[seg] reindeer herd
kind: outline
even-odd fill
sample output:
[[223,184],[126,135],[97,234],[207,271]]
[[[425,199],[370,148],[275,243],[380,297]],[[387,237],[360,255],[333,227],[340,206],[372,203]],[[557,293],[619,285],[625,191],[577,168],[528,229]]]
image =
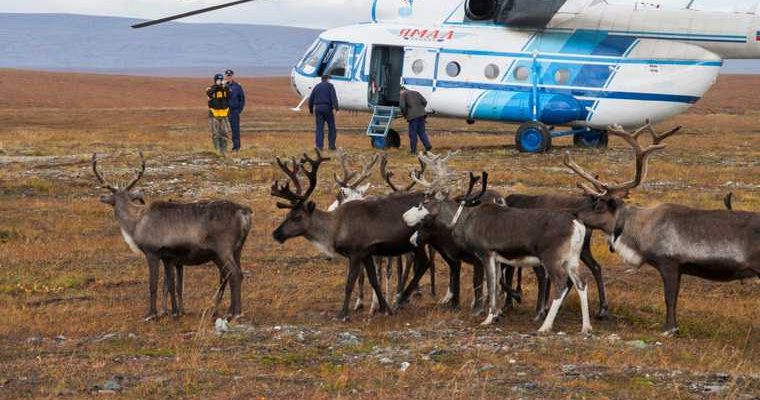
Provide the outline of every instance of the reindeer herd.
[[[597,319],[610,315],[601,267],[591,252],[591,237],[596,230],[604,234],[611,250],[630,266],[652,265],[662,276],[667,313],[663,334],[677,334],[676,307],[682,274],[721,282],[760,277],[760,212],[698,209],[674,204],[640,207],[625,203],[627,196],[645,181],[650,156],[665,147],[663,141],[677,132],[679,127],[659,135],[650,124],[630,133],[615,125],[609,132],[625,141],[633,149],[635,163],[633,179],[614,185],[583,169],[566,153],[564,164],[587,183],[577,185],[584,191],[574,196],[553,194],[537,195],[511,194],[506,196],[488,188],[488,172],[469,173],[469,179],[449,168],[448,163],[454,155],[419,154],[419,167],[409,174],[411,182],[403,188],[395,184],[385,155],[364,160],[361,171],[350,171],[347,154],[338,152],[342,175],[333,175],[338,188],[334,204],[322,211],[311,198],[317,186],[320,166],[330,160],[317,151],[316,155],[275,161],[286,177],[286,182],[275,181],[270,189],[278,207],[289,211],[271,236],[279,243],[301,236],[330,258],[340,256],[349,260],[344,297],[337,319],[349,319],[351,294],[359,281],[359,298],[353,310],[363,307],[363,283],[365,275],[374,295],[370,311],[393,314],[418,290],[420,283],[438,253],[449,267],[449,285],[441,305],[459,308],[461,263],[473,265],[473,315],[486,314],[483,325],[490,325],[522,295],[522,268],[532,268],[538,284],[535,319],[543,321],[538,332],[550,332],[559,309],[573,287],[580,297],[583,334],[592,332],[587,284],[580,270],[581,262],[593,273],[599,298]],[[159,316],[156,304],[160,265],[164,271],[164,314],[169,297],[174,317],[183,313],[183,266],[213,262],[219,269],[219,284],[214,303],[215,316],[227,285],[232,296],[226,318],[240,317],[242,281],[241,252],[252,224],[252,209],[229,201],[182,203],[157,201],[146,205],[141,192],[133,190],[145,171],[145,161],[140,153],[141,167],[133,181],[121,188],[113,186],[98,171],[96,154],[91,161],[96,179],[112,193],[101,197],[101,201],[112,206],[125,241],[134,252],[145,256],[149,267],[149,304],[146,320]],[[392,191],[386,195],[367,195],[370,185],[366,183],[379,160],[381,177]],[[392,266],[397,266],[396,292],[391,291]],[[651,135],[651,145],[642,148],[639,140],[645,134]],[[466,190],[458,192],[466,178]],[[384,275],[385,293],[380,286]],[[387,301],[395,295],[392,307]]]

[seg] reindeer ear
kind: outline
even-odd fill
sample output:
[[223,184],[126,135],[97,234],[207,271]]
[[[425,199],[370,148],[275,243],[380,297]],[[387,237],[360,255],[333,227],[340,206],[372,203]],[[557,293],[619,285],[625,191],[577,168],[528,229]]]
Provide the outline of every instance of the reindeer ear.
[[103,195],[100,197],[100,201],[103,203],[113,206],[115,206],[115,198],[113,194],[109,194],[107,195]]
[[312,201],[309,201],[306,205],[306,209],[309,214],[313,213],[316,208],[316,204]]
[[356,187],[356,191],[362,194],[365,194],[369,189],[371,185],[371,183],[369,182],[357,188]]
[[140,191],[132,192],[129,193],[130,198],[132,201],[136,201],[143,205],[145,204],[144,195],[144,193],[141,189]]

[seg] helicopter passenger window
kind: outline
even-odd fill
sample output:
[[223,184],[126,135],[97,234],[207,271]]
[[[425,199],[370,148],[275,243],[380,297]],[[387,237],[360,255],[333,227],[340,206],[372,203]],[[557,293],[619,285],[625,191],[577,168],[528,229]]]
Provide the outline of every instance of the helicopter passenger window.
[[348,44],[337,44],[326,70],[326,74],[332,77],[348,77],[348,60],[351,48]]
[[417,75],[421,74],[424,70],[425,64],[423,60],[422,59],[418,59],[413,62],[412,67],[412,71],[413,71],[415,75]]
[[570,71],[566,69],[559,69],[555,72],[554,77],[554,79],[557,85],[564,85],[568,83],[570,79]]
[[451,62],[446,65],[446,72],[448,76],[453,77],[458,77],[461,72],[461,66],[458,62],[454,61]]
[[324,54],[328,47],[328,42],[322,41],[320,40],[316,47],[305,57],[302,68],[304,72],[308,74],[312,74],[317,73],[320,65],[322,61]]
[[530,71],[528,67],[524,66],[520,66],[515,69],[514,73],[514,78],[519,81],[523,81],[527,80],[530,76]]
[[493,80],[499,77],[500,73],[500,71],[499,67],[495,64],[489,64],[485,67],[484,74],[488,80]]

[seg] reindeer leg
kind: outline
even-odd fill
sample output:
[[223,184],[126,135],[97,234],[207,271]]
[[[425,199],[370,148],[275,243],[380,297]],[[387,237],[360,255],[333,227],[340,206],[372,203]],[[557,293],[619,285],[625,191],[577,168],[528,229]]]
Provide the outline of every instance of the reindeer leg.
[[516,268],[512,265],[504,264],[499,263],[498,268],[500,268],[502,272],[502,284],[504,291],[506,295],[505,303],[503,309],[503,313],[514,307],[514,302],[516,299],[515,291],[512,288],[513,283],[514,279],[515,269],[519,270],[521,268]]
[[364,308],[364,279],[365,275],[363,271],[360,271],[358,276],[357,289],[357,297],[356,302],[353,308],[354,311],[358,311]]
[[159,276],[159,269],[160,259],[152,254],[146,254],[146,257],[149,269],[149,304],[148,311],[144,319],[147,321],[155,319],[158,317],[156,306],[157,289]]
[[401,289],[397,295],[397,299],[405,288],[409,280],[409,275],[412,267],[408,259],[403,256],[399,256],[399,264],[403,271],[402,278],[400,284]]
[[163,261],[164,267],[163,281],[162,290],[162,308],[161,306],[162,311],[159,315],[163,316],[168,314],[168,299],[170,295],[168,276],[169,276],[166,271],[167,267],[167,262]]
[[517,272],[517,285],[515,289],[514,296],[513,296],[515,300],[517,303],[521,303],[523,294],[522,285],[522,276],[523,270],[522,268],[518,268],[516,272]]
[[445,254],[441,253],[450,270],[449,284],[446,296],[438,303],[451,309],[456,309],[459,307],[460,291],[461,261],[446,256]]
[[534,321],[540,321],[544,319],[548,311],[547,309],[549,286],[549,281],[545,270],[543,266],[533,267],[539,288],[536,300],[536,304]]
[[571,265],[569,269],[569,277],[572,281],[575,288],[578,293],[580,298],[582,317],[582,334],[587,335],[591,333],[592,331],[589,314],[588,299],[588,287],[585,281],[579,273],[577,263],[573,266]]
[[[171,298],[172,310],[172,316],[176,318],[178,316],[177,313],[178,308],[174,266],[171,262],[165,260],[163,261],[164,267],[164,277],[165,285],[164,283],[165,292],[168,293]],[[164,298],[164,307],[166,307],[166,298]],[[164,312],[167,313],[168,312],[165,308]]]
[[378,279],[376,272],[376,267],[374,263],[373,257],[367,256],[364,261],[365,269],[369,282],[373,289],[375,297],[377,297],[379,304],[379,309],[378,311],[387,313],[389,315],[393,314],[392,313],[383,295]]
[[491,325],[496,319],[498,317],[499,311],[497,311],[497,301],[498,293],[497,289],[498,279],[498,273],[495,253],[491,252],[485,257],[486,277],[489,294],[488,295],[489,302],[487,318],[480,325],[486,326]]
[[229,271],[227,267],[219,262],[215,261],[219,271],[219,286],[214,296],[214,301],[213,312],[212,316],[215,318],[219,317],[219,306],[222,300],[227,284],[229,280]]
[[561,306],[570,289],[569,285],[570,281],[567,279],[567,275],[558,263],[554,262],[555,263],[547,263],[548,270],[551,276],[551,280],[555,286],[554,298],[552,302],[546,318],[538,331],[540,333],[547,333],[552,331],[554,321]]
[[484,311],[483,282],[484,284],[484,268],[483,264],[480,260],[476,260],[478,261],[473,265],[473,298],[471,316],[477,316],[481,315]]
[[397,299],[402,292],[406,284],[406,279],[407,277],[404,270],[404,266],[402,257],[394,257],[396,262],[397,270],[397,278],[396,295]]
[[605,287],[603,279],[601,267],[594,257],[590,250],[591,236],[593,231],[589,229],[586,234],[583,245],[580,258],[583,262],[591,271],[596,282],[599,299],[599,308],[595,318],[600,319],[607,319],[609,316],[609,307],[606,296]]
[[384,259],[386,263],[385,266],[385,283],[386,289],[385,296],[387,300],[393,297],[392,291],[392,287],[391,280],[392,282],[392,277],[393,257],[388,257]]
[[178,311],[179,315],[185,314],[183,297],[184,289],[184,266],[179,264],[175,265],[176,271],[176,288],[178,307]]
[[344,300],[342,308],[336,318],[341,321],[346,322],[349,320],[349,304],[352,290],[356,282],[358,275],[361,273],[362,259],[356,256],[351,256],[349,259],[349,266],[345,288]]
[[414,275],[410,283],[398,297],[396,304],[397,309],[408,301],[408,299],[419,287],[419,282],[426,271],[429,265],[426,253],[424,248],[416,248],[414,256]]
[[229,309],[226,316],[230,319],[236,319],[240,317],[242,313],[242,288],[243,274],[240,266],[236,264],[233,257],[228,257],[226,263],[230,269],[230,274],[229,278],[230,282],[231,300]]
[[431,246],[427,246],[429,253],[429,267],[430,271],[431,291],[431,296],[436,297],[436,291],[435,262],[435,258],[436,252]]
[[677,324],[676,317],[677,302],[680,286],[681,274],[678,265],[670,262],[657,263],[657,268],[663,280],[666,306],[666,322],[661,333],[665,336],[673,336],[678,335],[679,331]]

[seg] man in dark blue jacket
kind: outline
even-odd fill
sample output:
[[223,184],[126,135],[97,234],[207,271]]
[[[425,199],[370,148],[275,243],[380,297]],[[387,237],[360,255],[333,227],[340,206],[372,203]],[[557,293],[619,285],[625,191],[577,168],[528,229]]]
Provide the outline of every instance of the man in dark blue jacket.
[[234,78],[234,72],[229,69],[224,72],[230,94],[229,101],[229,118],[232,134],[232,150],[235,152],[239,151],[241,145],[240,140],[240,115],[244,109],[245,105],[245,94],[242,87]]
[[324,75],[321,79],[321,83],[317,84],[312,91],[309,100],[309,110],[312,115],[315,115],[316,121],[316,148],[322,151],[324,139],[324,123],[327,122],[329,131],[328,136],[329,150],[336,150],[336,126],[333,111],[339,111],[339,106],[335,88],[328,80],[328,76]]

